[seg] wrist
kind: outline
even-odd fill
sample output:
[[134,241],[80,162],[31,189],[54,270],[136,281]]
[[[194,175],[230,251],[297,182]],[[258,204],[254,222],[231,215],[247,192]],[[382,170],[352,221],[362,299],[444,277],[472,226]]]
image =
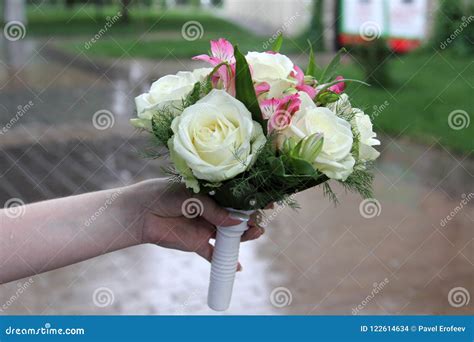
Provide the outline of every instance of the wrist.
[[[125,201],[127,202],[124,206],[130,209],[125,213],[126,221],[130,222],[130,231],[134,237],[136,237],[138,244],[143,244],[150,243],[151,240],[147,231],[147,223],[149,220],[150,215],[154,215],[151,210],[154,201],[160,193],[163,187],[163,180],[158,179],[154,179],[141,182],[125,187]],[[153,227],[156,231],[160,227]]]

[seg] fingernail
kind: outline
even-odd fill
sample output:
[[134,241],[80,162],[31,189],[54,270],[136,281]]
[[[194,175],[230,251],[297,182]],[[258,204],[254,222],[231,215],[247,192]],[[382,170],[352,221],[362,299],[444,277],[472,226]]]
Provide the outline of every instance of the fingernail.
[[250,217],[247,215],[242,213],[234,212],[229,212],[229,216],[231,219],[238,220],[242,222],[244,222],[248,221]]

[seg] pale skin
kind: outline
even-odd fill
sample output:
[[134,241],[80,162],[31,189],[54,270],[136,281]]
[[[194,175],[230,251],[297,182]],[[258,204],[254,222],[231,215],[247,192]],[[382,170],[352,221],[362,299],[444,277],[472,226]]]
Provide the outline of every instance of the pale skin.
[[[241,220],[216,204],[209,196],[194,196],[180,184],[171,184],[165,179],[155,179],[120,188],[89,193],[35,203],[13,209],[0,209],[0,284],[9,282],[76,263],[118,250],[142,244],[155,244],[162,247],[197,253],[206,260],[211,261],[213,249],[210,240],[215,237],[215,226],[230,226],[239,224]],[[202,215],[195,218],[187,218],[183,216],[182,203],[191,197],[196,197],[202,204]],[[249,228],[242,237],[242,241],[256,239],[265,232],[256,223],[252,216],[248,224]]]

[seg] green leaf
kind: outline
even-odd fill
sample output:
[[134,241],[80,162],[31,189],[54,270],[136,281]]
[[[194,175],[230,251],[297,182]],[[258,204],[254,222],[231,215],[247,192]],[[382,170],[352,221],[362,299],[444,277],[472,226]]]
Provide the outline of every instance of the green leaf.
[[298,142],[296,138],[294,137],[289,137],[285,139],[283,145],[283,149],[282,149],[285,154],[290,154],[293,149],[294,149]]
[[291,152],[290,155],[291,157],[304,160],[310,163],[314,162],[314,161],[321,151],[323,144],[323,137],[321,133],[316,133],[306,137],[299,142]]
[[330,103],[336,102],[340,97],[339,95],[333,92],[326,89],[326,90],[318,92],[318,93],[315,99],[315,102],[320,104],[322,105],[326,105]]
[[173,136],[173,132],[171,128],[172,122],[174,119],[174,115],[172,111],[169,107],[163,107],[158,110],[153,116],[151,122],[152,131],[155,137],[164,145],[166,145],[169,139]]
[[320,153],[322,149],[324,141],[323,135],[320,133],[316,133],[302,139],[301,145],[298,149],[299,156],[304,160],[312,163]]
[[270,165],[275,175],[281,176],[285,176],[285,168],[281,158],[273,157],[269,158],[268,159],[269,165]]
[[347,52],[346,48],[341,48],[337,53],[332,60],[323,71],[319,80],[320,83],[325,83],[331,80],[335,77],[335,74],[340,63],[341,56],[342,54]]
[[267,126],[265,121],[263,118],[256,95],[253,83],[251,76],[249,67],[244,55],[240,52],[237,46],[234,46],[234,54],[236,61],[236,74],[235,78],[236,96],[237,99],[242,102],[251,113],[254,121],[258,122],[261,126],[265,135],[267,131]]
[[193,87],[192,91],[183,99],[181,108],[178,109],[183,110],[188,107],[194,104],[200,99],[201,91],[201,84],[200,82],[196,82]]
[[282,46],[283,40],[283,36],[280,32],[277,38],[273,44],[272,47],[272,51],[277,52],[279,52]]
[[308,42],[310,50],[309,59],[307,67],[305,74],[308,75],[312,76],[318,79],[321,74],[322,71],[315,61],[314,53],[312,45],[309,39],[308,38]]
[[194,85],[192,90],[189,96],[192,98],[199,97],[201,90],[201,84],[200,82],[196,82]]
[[213,68],[207,77],[207,81],[208,80],[210,81],[215,72],[217,72],[218,71],[220,67],[225,65],[227,67],[228,71],[230,71],[230,67],[228,63],[226,62],[221,62]]
[[318,173],[310,163],[304,160],[296,158],[288,157],[287,156],[287,160],[293,174],[304,176],[318,177],[319,175]]

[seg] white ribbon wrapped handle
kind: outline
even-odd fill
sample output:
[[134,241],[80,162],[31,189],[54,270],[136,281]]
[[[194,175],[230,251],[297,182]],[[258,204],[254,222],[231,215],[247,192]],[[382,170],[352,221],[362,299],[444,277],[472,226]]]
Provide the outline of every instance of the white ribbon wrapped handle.
[[[223,311],[228,309],[232,295],[233,285],[238,263],[240,241],[243,233],[248,229],[247,220],[235,226],[217,227],[216,241],[211,263],[210,284],[208,294],[208,306],[215,311]],[[246,211],[229,209],[227,210],[249,215],[254,211]]]

